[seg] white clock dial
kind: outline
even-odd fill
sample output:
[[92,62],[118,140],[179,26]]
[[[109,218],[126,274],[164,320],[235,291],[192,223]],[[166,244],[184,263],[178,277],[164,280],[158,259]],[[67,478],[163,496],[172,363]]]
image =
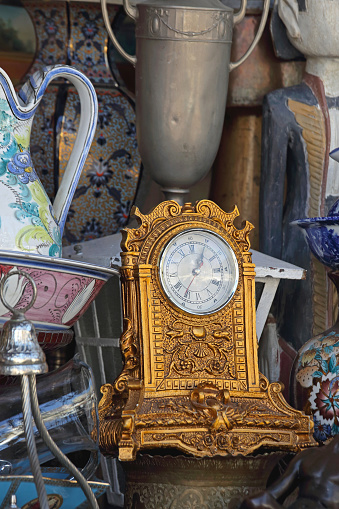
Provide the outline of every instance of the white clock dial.
[[233,296],[239,280],[239,271],[236,256],[228,243],[220,236],[212,232],[202,229],[192,229],[183,232],[174,237],[166,246],[160,258],[160,278],[163,289],[170,300],[181,309],[193,314],[210,314],[222,308]]

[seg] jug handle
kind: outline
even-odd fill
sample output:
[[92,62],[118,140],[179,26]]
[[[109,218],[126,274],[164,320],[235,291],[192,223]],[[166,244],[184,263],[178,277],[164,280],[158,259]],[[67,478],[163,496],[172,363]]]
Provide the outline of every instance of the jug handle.
[[[136,57],[129,54],[124,50],[116,38],[111,26],[108,14],[106,0],[101,0],[101,6],[104,23],[109,36],[118,52],[130,63],[134,66],[136,65]],[[123,0],[124,8],[126,13],[135,21],[138,17],[138,12],[136,7],[130,4],[129,0]]]
[[[242,57],[238,61],[234,62],[230,62],[229,66],[230,72],[236,68],[242,64],[250,55],[259,41],[261,37],[264,30],[268,15],[269,11],[270,4],[270,0],[264,0],[263,10],[261,19],[258,30],[253,41],[250,46]],[[243,0],[240,10],[234,15],[233,23],[234,25],[240,22],[244,18],[247,0]]]
[[64,78],[71,82],[75,87],[79,95],[81,109],[79,126],[75,142],[62,179],[53,204],[54,214],[60,229],[61,235],[62,236],[69,208],[88,154],[90,149],[97,125],[98,107],[97,99],[95,90],[91,82],[84,74],[72,67],[65,65],[57,65],[44,68],[44,79],[37,93],[37,103],[35,109],[40,101],[50,81],[56,78]]

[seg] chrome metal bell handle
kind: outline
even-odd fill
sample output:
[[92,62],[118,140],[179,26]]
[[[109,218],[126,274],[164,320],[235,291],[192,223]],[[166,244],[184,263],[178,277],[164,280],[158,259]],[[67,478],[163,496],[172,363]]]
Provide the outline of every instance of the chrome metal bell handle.
[[[258,30],[254,39],[249,47],[245,53],[238,61],[234,62],[230,62],[229,66],[230,72],[239,66],[248,58],[255,48],[261,37],[263,33],[267,19],[269,11],[270,4],[270,0],[264,0],[263,10]],[[240,10],[234,14],[233,23],[234,25],[240,22],[244,18],[247,2],[247,0],[243,0]]]
[[[135,67],[137,61],[136,57],[131,55],[124,50],[116,38],[111,26],[108,14],[106,0],[101,0],[101,6],[103,18],[107,32],[115,47],[124,58]],[[133,20],[137,20],[138,16],[138,12],[136,7],[131,5],[128,0],[123,0],[123,3],[125,11]]]
[[[6,274],[0,283],[0,298],[5,307],[11,312],[15,315],[19,314],[22,315],[31,308],[34,304],[36,300],[37,296],[37,290],[35,282],[31,276],[27,273],[23,271],[17,270],[18,271],[13,271]],[[7,281],[10,277],[16,275],[20,275],[27,279],[29,283],[32,287],[33,292],[32,297],[29,303],[25,307],[18,309],[12,307],[6,300],[4,293],[5,289],[5,285]]]

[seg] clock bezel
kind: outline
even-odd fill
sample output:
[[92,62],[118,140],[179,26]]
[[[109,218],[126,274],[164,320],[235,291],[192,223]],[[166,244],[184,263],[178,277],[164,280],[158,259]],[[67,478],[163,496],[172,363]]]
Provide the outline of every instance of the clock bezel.
[[[201,227],[195,226],[197,227],[188,227],[172,236],[163,247],[159,256],[158,263],[158,277],[161,289],[172,305],[191,316],[209,316],[218,312],[226,306],[231,301],[235,294],[239,284],[240,273],[238,260],[233,248],[227,240],[220,234],[208,228]],[[205,235],[210,235],[218,238],[221,242],[228,250],[230,256],[225,256],[229,261],[229,263],[233,262],[233,266],[235,273],[234,281],[230,292],[225,300],[223,300],[221,304],[217,304],[215,308],[207,310],[191,310],[184,306],[181,306],[179,302],[175,300],[175,296],[167,290],[165,282],[164,269],[166,255],[172,243],[178,238],[191,232],[201,232]]]

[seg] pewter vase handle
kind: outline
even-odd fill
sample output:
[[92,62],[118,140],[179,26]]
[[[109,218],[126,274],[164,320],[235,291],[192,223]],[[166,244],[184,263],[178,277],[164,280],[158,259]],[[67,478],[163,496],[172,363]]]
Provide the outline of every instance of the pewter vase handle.
[[[103,18],[107,32],[114,45],[120,54],[130,63],[134,66],[136,65],[136,57],[129,54],[124,50],[116,38],[111,26],[109,19],[107,8],[106,0],[101,0],[101,6]],[[127,15],[131,17],[132,19],[136,21],[138,17],[138,13],[137,8],[130,4],[129,0],[123,0],[124,9]]]
[[[250,55],[256,46],[260,39],[264,30],[268,15],[269,11],[270,4],[270,0],[264,0],[263,10],[259,27],[255,37],[251,44],[245,53],[238,61],[234,62],[230,62],[229,66],[229,70],[231,71],[241,65]],[[247,0],[242,0],[242,4],[239,11],[234,14],[233,23],[234,25],[239,23],[244,18],[247,4]]]

